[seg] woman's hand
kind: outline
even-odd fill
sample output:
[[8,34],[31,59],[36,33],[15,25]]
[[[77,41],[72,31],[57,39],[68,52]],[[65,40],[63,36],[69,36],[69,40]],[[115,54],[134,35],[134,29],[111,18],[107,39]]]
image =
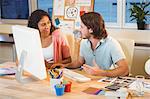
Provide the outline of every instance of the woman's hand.
[[57,67],[60,68],[64,68],[64,64],[60,63],[55,63],[49,68],[52,69]]
[[50,69],[51,67],[54,63],[50,63],[45,60],[45,63],[46,69]]

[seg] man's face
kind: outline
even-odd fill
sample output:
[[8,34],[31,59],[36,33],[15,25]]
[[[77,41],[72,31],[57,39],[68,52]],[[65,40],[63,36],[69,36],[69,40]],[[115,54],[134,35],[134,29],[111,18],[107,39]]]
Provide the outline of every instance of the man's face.
[[82,38],[86,38],[86,39],[90,38],[91,34],[90,36],[89,30],[86,25],[85,26],[81,20],[81,25],[80,29],[82,37]]

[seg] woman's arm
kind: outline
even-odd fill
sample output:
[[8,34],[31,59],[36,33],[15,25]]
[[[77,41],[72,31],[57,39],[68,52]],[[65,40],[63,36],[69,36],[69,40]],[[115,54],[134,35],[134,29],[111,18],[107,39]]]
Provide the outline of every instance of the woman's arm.
[[60,63],[65,64],[73,62],[72,61],[71,56],[70,56],[67,58],[62,59],[62,62]]

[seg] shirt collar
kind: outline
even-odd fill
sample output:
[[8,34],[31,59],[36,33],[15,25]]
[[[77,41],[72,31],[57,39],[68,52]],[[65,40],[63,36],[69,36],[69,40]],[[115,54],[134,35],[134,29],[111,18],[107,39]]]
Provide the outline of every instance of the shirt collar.
[[[103,43],[105,42],[105,39],[101,38],[103,39],[99,40],[99,42],[97,44],[96,49]],[[87,40],[87,43],[90,48],[91,46],[91,42],[88,38]]]

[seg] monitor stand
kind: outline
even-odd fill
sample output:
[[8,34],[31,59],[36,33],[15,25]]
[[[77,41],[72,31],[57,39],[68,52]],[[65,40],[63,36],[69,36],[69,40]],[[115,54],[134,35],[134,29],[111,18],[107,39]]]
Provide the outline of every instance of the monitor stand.
[[21,54],[19,62],[18,67],[16,71],[15,77],[18,82],[23,84],[31,82],[37,81],[37,79],[32,77],[25,77],[23,76],[24,68],[24,64],[27,56],[27,52],[23,50]]

